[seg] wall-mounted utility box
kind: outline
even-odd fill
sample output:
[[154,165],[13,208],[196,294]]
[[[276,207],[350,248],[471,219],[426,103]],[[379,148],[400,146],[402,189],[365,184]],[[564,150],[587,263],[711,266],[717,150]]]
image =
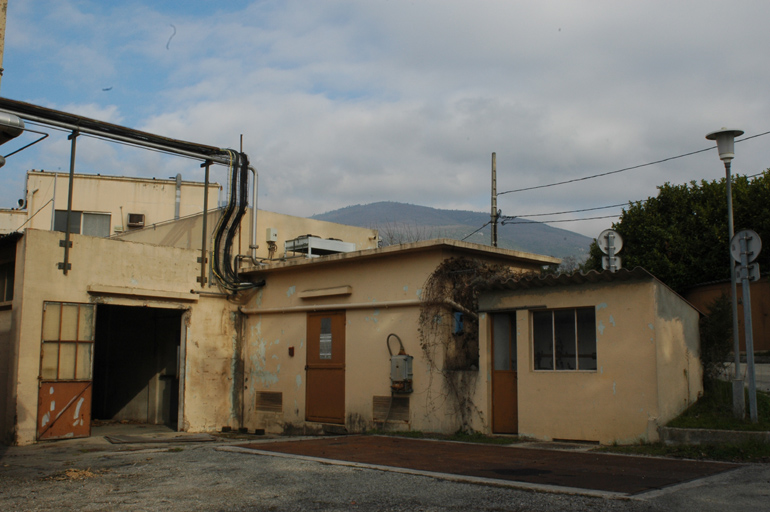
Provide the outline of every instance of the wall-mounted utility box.
[[413,356],[402,354],[391,356],[391,387],[394,393],[399,393],[404,394],[412,392],[413,366]]
[[278,238],[278,232],[276,228],[267,228],[266,231],[266,241],[269,242],[277,242]]

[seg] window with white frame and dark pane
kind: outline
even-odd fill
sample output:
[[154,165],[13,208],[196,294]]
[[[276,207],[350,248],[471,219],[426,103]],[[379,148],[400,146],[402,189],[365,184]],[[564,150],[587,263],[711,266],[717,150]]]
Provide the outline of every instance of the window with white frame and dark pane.
[[534,370],[582,370],[593,371],[597,369],[596,337],[596,316],[594,307],[532,311],[534,365]]
[[[89,236],[104,237],[110,236],[110,227],[111,217],[110,213],[72,211],[70,215],[69,232],[75,234],[81,234]],[[54,231],[66,232],[67,224],[67,210],[56,210],[54,218]]]

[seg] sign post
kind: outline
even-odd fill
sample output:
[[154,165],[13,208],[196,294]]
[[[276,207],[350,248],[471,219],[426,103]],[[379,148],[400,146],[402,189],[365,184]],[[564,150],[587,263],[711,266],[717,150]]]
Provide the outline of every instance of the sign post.
[[759,263],[749,264],[756,259],[762,247],[761,240],[757,233],[751,230],[743,230],[732,238],[730,248],[732,257],[740,264],[736,269],[736,277],[740,277],[741,281],[743,300],[745,345],[747,358],[747,369],[749,389],[749,402],[750,416],[752,423],[758,423],[758,416],[756,394],[756,384],[753,339],[753,331],[751,309],[750,287],[749,282],[759,279]]

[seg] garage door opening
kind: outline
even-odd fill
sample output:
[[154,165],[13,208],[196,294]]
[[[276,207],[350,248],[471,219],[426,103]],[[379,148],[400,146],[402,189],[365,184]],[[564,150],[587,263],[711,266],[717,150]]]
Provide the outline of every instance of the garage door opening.
[[92,419],[124,421],[135,423],[166,425],[178,431],[180,380],[180,341],[182,336],[183,310],[109,305],[101,304],[97,306],[94,353]]

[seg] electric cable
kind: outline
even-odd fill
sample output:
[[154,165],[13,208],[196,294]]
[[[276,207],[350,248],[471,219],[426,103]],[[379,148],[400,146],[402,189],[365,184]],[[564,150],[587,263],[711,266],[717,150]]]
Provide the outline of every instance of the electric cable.
[[480,231],[485,227],[490,224],[491,224],[492,221],[488,221],[488,222],[465,237],[460,240],[463,241],[464,241],[471,236]]
[[[572,222],[588,220],[594,220],[612,218],[616,218],[620,215],[609,215],[607,216],[590,217],[575,219],[571,219],[553,220],[541,222],[541,223],[546,224],[561,222]],[[504,221],[500,224],[507,225],[524,224],[531,223],[535,223],[538,221],[524,221],[518,222]]]
[[531,214],[508,216],[500,216],[499,218],[504,220],[511,219],[528,217],[545,216],[574,213],[613,208],[618,207],[625,206],[629,203],[622,203],[620,204],[597,207],[576,210],[557,212],[535,214]]
[[[551,187],[610,175],[654,165],[681,158],[716,149],[716,146],[707,148],[647,163],[598,174],[563,181],[549,184],[523,188],[506,191],[498,193],[498,196],[506,194],[531,190]],[[737,143],[756,138],[770,134],[770,130],[762,133],[740,139],[734,141]]]

